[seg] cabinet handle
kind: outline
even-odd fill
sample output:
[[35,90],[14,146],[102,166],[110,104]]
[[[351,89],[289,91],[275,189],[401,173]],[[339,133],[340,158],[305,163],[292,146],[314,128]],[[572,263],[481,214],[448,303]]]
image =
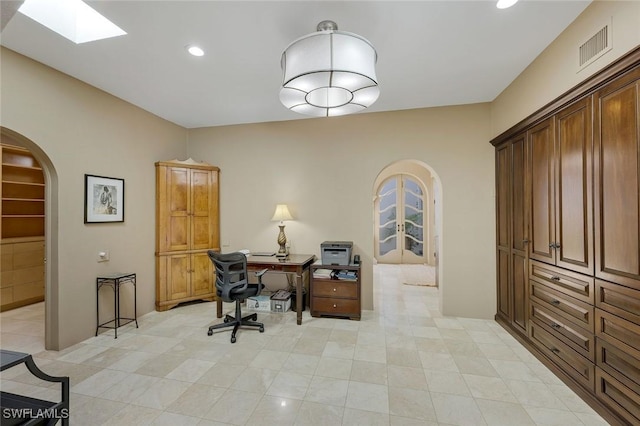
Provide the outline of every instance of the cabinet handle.
[[337,308],[337,305],[335,304],[334,303],[333,308]]
[[552,328],[557,329],[559,329],[563,327],[559,324],[555,323],[552,323],[550,324]]
[[558,276],[553,276],[552,275],[551,280],[559,281],[560,279],[560,277]]
[[397,232],[401,231],[400,230],[400,224],[398,224],[397,227]]
[[553,242],[549,244],[549,248],[555,248],[555,244]]
[[558,249],[562,246],[561,245],[557,243],[555,243],[555,248]]
[[559,354],[560,352],[560,350],[556,348],[552,348],[551,351],[555,354]]
[[527,239],[523,239],[522,242],[524,244],[528,244],[529,242],[529,240]]
[[335,292],[338,290],[335,288],[332,290]]
[[557,306],[558,304],[559,306],[561,302],[558,300],[552,300],[550,303]]

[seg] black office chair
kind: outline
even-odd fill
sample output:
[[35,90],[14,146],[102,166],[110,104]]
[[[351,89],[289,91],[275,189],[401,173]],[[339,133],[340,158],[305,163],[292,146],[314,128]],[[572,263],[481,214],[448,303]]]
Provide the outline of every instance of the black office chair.
[[241,305],[243,301],[250,297],[259,295],[264,287],[262,283],[262,277],[267,269],[262,270],[254,273],[258,279],[258,284],[250,284],[248,280],[246,254],[238,252],[223,254],[209,250],[208,255],[215,267],[215,278],[216,294],[225,302],[236,302],[235,317],[226,314],[223,323],[210,326],[207,334],[211,336],[214,330],[233,326],[233,330],[231,336],[231,343],[235,343],[237,330],[242,326],[258,327],[260,332],[264,332],[264,324],[257,322],[257,313],[254,313],[243,318],[241,315]]

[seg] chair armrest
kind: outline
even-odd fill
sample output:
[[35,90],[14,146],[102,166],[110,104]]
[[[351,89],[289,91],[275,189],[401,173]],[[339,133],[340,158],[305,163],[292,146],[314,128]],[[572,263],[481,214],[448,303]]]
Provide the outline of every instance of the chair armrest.
[[268,268],[265,268],[265,269],[258,271],[255,272],[255,276],[261,279],[264,274],[268,271]]

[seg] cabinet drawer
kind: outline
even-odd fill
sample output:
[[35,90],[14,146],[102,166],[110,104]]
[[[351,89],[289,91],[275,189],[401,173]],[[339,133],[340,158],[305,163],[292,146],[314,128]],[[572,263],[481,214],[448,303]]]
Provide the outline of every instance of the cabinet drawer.
[[569,297],[565,294],[532,280],[529,283],[531,300],[532,300],[549,309],[553,309],[555,313],[563,318],[581,325],[590,332],[594,332],[594,310],[593,306],[582,301]]
[[529,333],[532,343],[544,353],[566,373],[572,377],[583,386],[593,392],[594,384],[594,364],[579,354],[541,327],[532,321],[529,325]]
[[358,297],[357,290],[357,282],[348,282],[336,280],[320,280],[314,279],[311,292],[312,296],[314,296],[344,298],[355,299]]
[[312,297],[311,304],[311,315],[324,315],[347,316],[355,316],[360,317],[360,308],[358,300],[346,299],[339,299],[320,297]]
[[529,278],[545,284],[553,289],[587,303],[593,305],[594,301],[593,291],[594,287],[594,278],[553,266],[532,260],[530,262]]
[[596,394],[598,398],[606,404],[612,407],[614,411],[625,419],[632,425],[636,425],[640,424],[640,395],[630,389],[608,374],[600,368],[596,368]]
[[618,317],[600,309],[596,309],[596,336],[601,339],[613,344],[628,353],[633,354],[636,358],[640,359],[640,325],[633,323],[622,318]]
[[577,326],[572,322],[567,321],[552,310],[531,301],[530,306],[530,318],[535,321],[547,331],[565,343],[577,352],[591,361],[595,362],[595,342],[594,335],[583,328]]
[[602,339],[597,339],[596,348],[596,366],[605,371],[636,393],[640,395],[640,359],[636,358],[630,353],[621,348]]
[[635,323],[640,324],[640,291],[609,282],[595,279],[596,291],[596,306],[602,309],[615,314]]

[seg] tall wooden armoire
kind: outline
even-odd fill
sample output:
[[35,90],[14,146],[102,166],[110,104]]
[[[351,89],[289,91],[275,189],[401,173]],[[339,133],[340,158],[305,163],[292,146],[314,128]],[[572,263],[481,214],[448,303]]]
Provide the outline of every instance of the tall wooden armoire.
[[176,160],[156,162],[156,310],[163,311],[171,308],[181,303],[200,299],[211,301],[215,300],[215,290],[213,278],[213,266],[207,255],[208,250],[220,250],[219,223],[219,168],[205,163],[190,159],[183,161]]

